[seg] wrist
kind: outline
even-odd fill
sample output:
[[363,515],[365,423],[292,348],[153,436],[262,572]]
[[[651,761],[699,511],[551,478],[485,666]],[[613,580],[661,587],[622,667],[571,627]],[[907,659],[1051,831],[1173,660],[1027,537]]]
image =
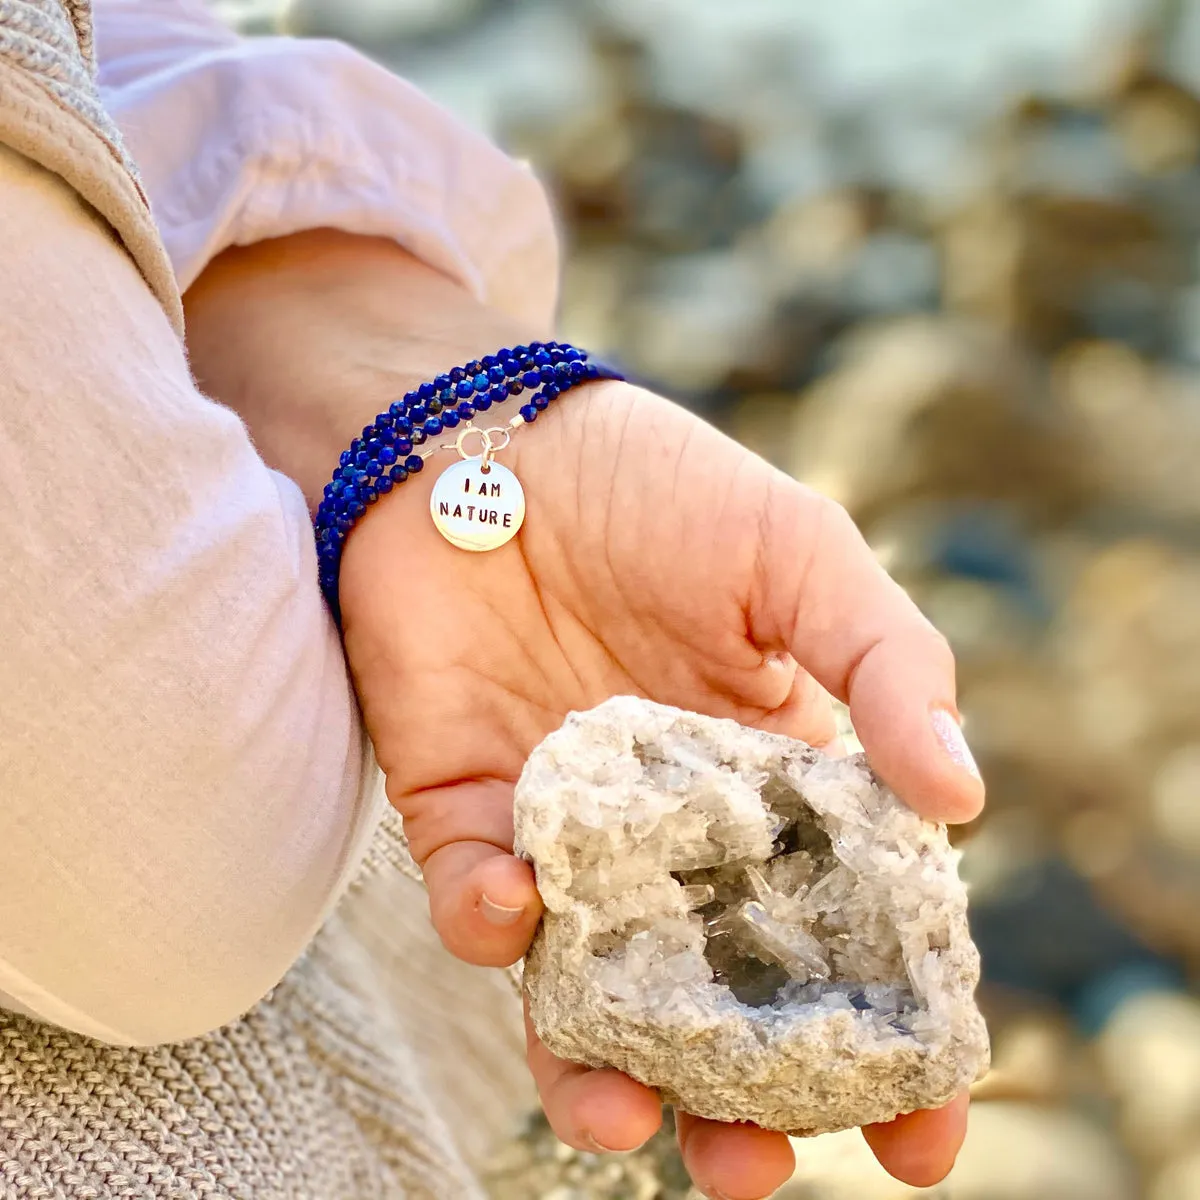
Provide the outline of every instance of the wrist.
[[394,399],[453,365],[503,346],[544,336],[544,332],[521,329],[391,241],[322,229],[225,251],[214,260],[185,296],[189,353],[196,379],[206,393],[240,413],[266,463],[296,480],[314,509],[337,457],[355,435]]
[[[468,558],[504,547],[521,529],[525,511],[524,484],[511,468],[517,464],[509,444],[534,436],[526,431],[539,419],[543,426],[588,385],[615,378],[612,372],[569,344],[535,342],[502,349],[426,382],[390,405],[341,453],[315,516],[322,587],[335,613],[340,611],[339,588],[348,540],[382,509],[399,509],[391,494],[395,490],[411,500],[405,520],[370,522],[380,536],[406,526],[418,537],[402,553],[412,556],[423,524],[428,535],[430,522],[446,542]],[[358,535],[352,561],[373,560],[377,555],[362,550],[376,539]],[[568,465],[571,447],[567,444],[555,463],[568,479],[577,474]]]

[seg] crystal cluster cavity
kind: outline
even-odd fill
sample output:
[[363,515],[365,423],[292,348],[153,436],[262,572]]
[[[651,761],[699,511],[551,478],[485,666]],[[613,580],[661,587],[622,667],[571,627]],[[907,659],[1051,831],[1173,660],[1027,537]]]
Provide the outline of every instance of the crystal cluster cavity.
[[862,756],[833,760],[799,741],[630,697],[616,697],[587,712],[573,714],[534,750],[516,787],[516,851],[533,863],[547,912],[526,962],[525,977],[534,1026],[552,1052],[579,1063],[620,1068],[692,1114],[727,1121],[743,1120],[804,1137],[945,1104],[987,1069],[989,1041],[974,999],[980,960],[967,928],[965,891],[944,828],[920,818],[878,780]]

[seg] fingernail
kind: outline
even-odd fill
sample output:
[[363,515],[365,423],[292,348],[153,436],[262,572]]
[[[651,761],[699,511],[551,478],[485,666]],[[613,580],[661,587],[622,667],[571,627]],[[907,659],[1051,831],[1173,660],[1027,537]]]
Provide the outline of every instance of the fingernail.
[[958,766],[968,772],[977,779],[981,778],[979,769],[958,722],[950,712],[941,708],[934,708],[931,713],[931,722],[936,735],[948,757]]
[[525,906],[510,907],[497,904],[485,894],[480,898],[480,910],[485,919],[490,923],[500,926],[506,926],[515,923],[525,911]]
[[585,1145],[590,1152],[601,1154],[615,1153],[615,1151],[599,1142],[591,1133],[585,1133],[582,1139]]

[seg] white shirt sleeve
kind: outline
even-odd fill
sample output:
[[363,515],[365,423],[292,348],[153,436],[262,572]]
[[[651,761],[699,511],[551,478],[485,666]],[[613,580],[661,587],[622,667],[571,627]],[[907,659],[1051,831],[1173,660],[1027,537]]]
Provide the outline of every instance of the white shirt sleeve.
[[261,463],[238,416],[197,392],[168,319],[107,227],[59,178],[0,146],[0,314],[0,731],[0,1003],[104,1041],[138,1045],[195,1036],[238,1017],[277,983],[306,946],[357,869],[385,802],[355,704],[339,639],[317,587],[315,551],[306,504],[297,486]]
[[101,89],[140,170],[183,291],[221,249],[319,227],[393,238],[419,258],[457,280],[485,303],[539,328],[550,326],[557,296],[558,256],[554,223],[545,192],[530,172],[402,80],[339,42],[276,37],[244,39],[235,35],[199,0],[98,0],[95,11]]

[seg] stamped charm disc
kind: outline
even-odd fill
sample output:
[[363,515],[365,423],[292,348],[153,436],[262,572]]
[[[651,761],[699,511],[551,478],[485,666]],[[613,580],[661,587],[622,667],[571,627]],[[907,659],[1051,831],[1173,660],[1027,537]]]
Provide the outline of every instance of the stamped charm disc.
[[525,515],[525,500],[522,486],[513,472],[493,459],[485,466],[481,459],[472,457],[463,459],[446,469],[437,480],[430,498],[431,515],[438,530],[452,545],[469,551],[487,551],[505,544],[519,531]]

